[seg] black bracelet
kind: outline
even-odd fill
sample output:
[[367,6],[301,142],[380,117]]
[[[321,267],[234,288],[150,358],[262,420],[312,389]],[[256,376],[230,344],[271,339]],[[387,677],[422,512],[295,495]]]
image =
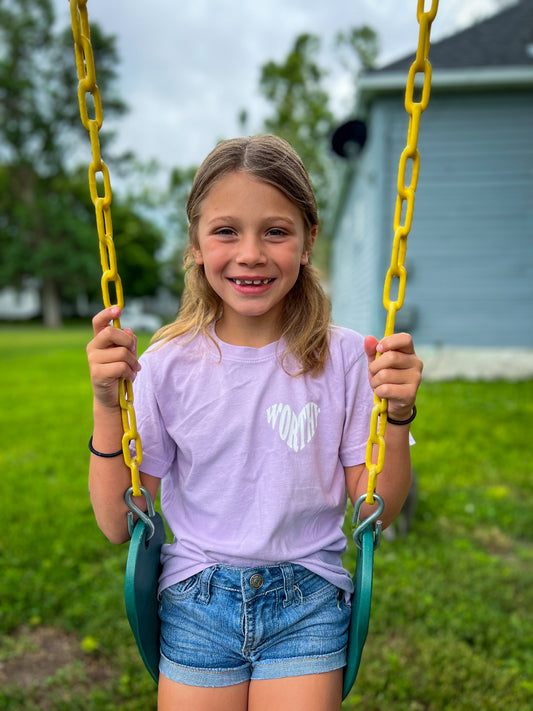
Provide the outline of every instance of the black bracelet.
[[88,445],[90,452],[99,457],[106,458],[111,458],[119,456],[123,454],[123,450],[121,449],[114,453],[103,453],[96,450],[93,446],[93,439],[92,435],[90,439]]
[[417,414],[417,409],[415,404],[413,407],[411,416],[408,419],[404,420],[397,420],[390,418],[387,414],[387,422],[394,425],[407,425],[411,423],[415,418]]

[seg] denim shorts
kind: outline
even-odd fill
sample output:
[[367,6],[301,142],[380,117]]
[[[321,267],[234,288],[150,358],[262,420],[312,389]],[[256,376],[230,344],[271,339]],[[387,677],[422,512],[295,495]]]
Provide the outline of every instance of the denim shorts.
[[186,685],[204,687],[224,687],[250,680],[265,680],[326,672],[345,667],[350,611],[344,593],[321,577],[298,565],[286,563],[252,568],[213,566],[162,591],[160,606],[161,630],[161,650],[160,671],[166,678]]

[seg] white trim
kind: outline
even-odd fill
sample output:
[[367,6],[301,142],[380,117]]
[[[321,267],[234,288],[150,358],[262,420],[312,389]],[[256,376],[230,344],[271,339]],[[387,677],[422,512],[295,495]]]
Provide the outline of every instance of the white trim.
[[[460,88],[467,89],[490,88],[510,88],[533,87],[533,66],[518,66],[516,67],[486,67],[454,70],[450,69],[433,69],[431,82],[433,89],[449,89]],[[374,74],[361,76],[358,83],[358,89],[361,95],[368,93],[377,93],[400,90],[404,88],[407,80],[407,71],[395,71],[393,72],[379,72]]]
[[418,344],[417,353],[424,364],[423,379],[427,381],[439,381],[461,379],[476,381],[504,380],[515,381],[529,380],[533,378],[533,348],[454,347],[450,346],[437,347],[431,346],[425,346]]

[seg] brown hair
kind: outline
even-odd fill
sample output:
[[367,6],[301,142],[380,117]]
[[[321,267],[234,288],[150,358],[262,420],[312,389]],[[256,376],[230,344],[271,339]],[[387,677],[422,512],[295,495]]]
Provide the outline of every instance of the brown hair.
[[[175,321],[159,330],[153,337],[152,342],[166,341],[189,332],[192,338],[201,331],[208,335],[208,326],[221,317],[222,302],[205,277],[203,265],[196,264],[191,247],[198,247],[198,225],[203,201],[214,183],[231,172],[242,171],[279,189],[301,212],[306,230],[304,248],[310,252],[312,245],[312,230],[319,224],[316,200],[308,174],[300,158],[286,141],[271,135],[248,137],[222,141],[205,159],[195,177],[187,204],[190,243],[184,255],[184,264],[186,269],[185,284],[180,310]],[[282,319],[282,336],[288,346],[281,363],[290,352],[302,366],[297,374],[310,373],[317,374],[324,368],[328,354],[328,329],[330,322],[330,304],[321,286],[318,273],[312,265],[301,265],[297,281],[285,298]]]

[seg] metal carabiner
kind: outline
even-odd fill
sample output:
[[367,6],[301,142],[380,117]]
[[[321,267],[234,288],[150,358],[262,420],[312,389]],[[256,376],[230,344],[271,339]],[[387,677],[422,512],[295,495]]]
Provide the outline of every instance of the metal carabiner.
[[151,519],[155,514],[154,505],[150,493],[146,488],[141,486],[140,490],[146,501],[147,505],[147,512],[142,511],[132,500],[133,494],[133,487],[129,487],[125,494],[125,501],[130,510],[127,514],[129,536],[132,537],[135,524],[134,519],[134,515],[143,521],[150,529],[150,534],[146,537],[146,541],[149,541],[155,533],[155,525]]
[[374,492],[374,500],[377,504],[376,510],[366,519],[359,521],[359,516],[361,508],[367,497],[366,494],[361,495],[355,503],[353,516],[352,520],[353,538],[355,544],[361,550],[362,546],[361,542],[361,538],[364,532],[369,528],[374,529],[375,524],[373,548],[376,549],[380,543],[382,530],[382,523],[379,518],[383,512],[385,505],[383,498]]

